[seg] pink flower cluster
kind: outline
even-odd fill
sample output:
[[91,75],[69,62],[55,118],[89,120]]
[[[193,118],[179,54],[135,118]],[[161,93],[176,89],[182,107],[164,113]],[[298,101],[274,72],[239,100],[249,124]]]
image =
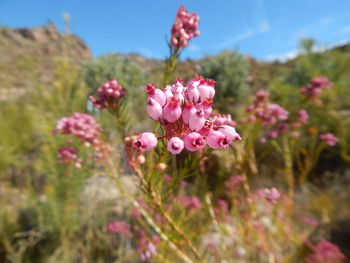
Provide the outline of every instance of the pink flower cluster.
[[214,117],[209,118],[211,119],[209,120],[212,121],[214,125],[219,126],[225,125],[229,125],[235,127],[236,125],[236,123],[233,119],[232,121],[232,116],[230,114],[224,115],[226,114],[216,114],[212,116]]
[[328,133],[321,134],[319,137],[322,141],[325,141],[328,146],[334,146],[339,142],[339,138],[335,136],[331,133],[328,132]]
[[81,168],[82,159],[78,157],[78,151],[75,147],[69,146],[63,146],[58,149],[59,159],[60,163],[75,164],[73,165],[77,168]]
[[181,5],[177,12],[175,24],[172,26],[171,33],[171,37],[170,42],[172,46],[178,49],[186,47],[191,39],[199,35],[200,31],[198,30],[199,22],[199,16],[195,13],[189,14],[188,12],[183,5]]
[[198,197],[194,196],[176,196],[175,199],[179,201],[185,208],[189,208],[196,209],[196,210],[201,208],[201,202]]
[[273,204],[276,204],[277,202],[281,197],[281,195],[279,191],[275,188],[270,188],[272,189],[265,188],[263,192],[264,196],[266,200]]
[[324,89],[330,89],[333,85],[333,84],[328,78],[324,76],[319,76],[321,77],[314,77],[309,84],[304,87],[303,86],[300,90],[301,93],[307,97],[307,98],[316,102],[320,102],[317,98],[319,97]]
[[[70,135],[79,139],[81,143],[83,143],[86,148],[92,146],[96,152],[96,157],[100,159],[104,157],[106,153],[110,151],[110,147],[102,141],[99,137],[101,132],[101,126],[97,123],[93,117],[87,114],[75,112],[72,116],[68,117],[64,117],[58,120],[56,127],[53,131],[53,135],[61,134],[66,135]],[[69,146],[64,146],[58,149],[60,162],[69,164],[73,163],[77,168],[81,167],[82,160],[78,156],[78,151],[76,148]],[[74,141],[70,138],[66,142],[71,143]]]
[[97,109],[115,109],[115,108],[118,104],[120,98],[124,96],[126,92],[122,85],[119,83],[114,79],[105,82],[103,86],[98,88],[97,93],[97,98],[90,96],[89,100],[90,100]]
[[178,79],[176,83],[163,89],[157,89],[154,84],[147,84],[145,90],[148,95],[147,112],[151,119],[158,121],[164,128],[166,133],[163,137],[158,138],[152,133],[148,132],[142,133],[134,143],[135,148],[148,151],[157,146],[157,140],[164,138],[168,139],[167,148],[172,154],[178,154],[185,148],[190,151],[197,151],[202,149],[208,144],[212,149],[227,148],[232,141],[241,140],[241,138],[233,126],[227,125],[215,125],[209,118],[213,110],[212,107],[213,98],[215,94],[215,81],[197,76],[189,81],[185,87],[182,80]]
[[256,92],[255,97],[253,104],[249,105],[246,110],[249,115],[249,122],[261,122],[265,126],[271,126],[275,125],[279,121],[284,121],[288,119],[289,114],[290,113],[281,106],[277,104],[271,104],[269,101],[269,97],[270,95],[268,91],[264,90],[260,90]]
[[[255,98],[253,104],[247,107],[248,119],[251,122],[256,122],[260,123],[264,126],[269,128],[266,133],[266,137],[270,139],[276,139],[281,134],[288,133],[291,137],[296,138],[300,136],[299,128],[308,123],[309,116],[306,110],[302,109],[299,110],[294,118],[290,118],[290,113],[281,106],[279,105],[270,103],[269,98],[269,92],[265,90],[260,90],[255,94]],[[264,137],[259,140],[262,142],[266,142],[267,139]]]
[[100,134],[100,130],[101,130],[100,126],[91,115],[80,113],[75,112],[71,117],[64,117],[58,120],[56,127],[54,131],[55,134],[60,133],[66,135],[72,135],[78,138],[83,142],[84,142],[86,146],[95,145],[99,143],[99,139],[98,138]]
[[320,242],[314,247],[313,248],[313,252],[311,255],[307,256],[305,260],[306,260],[307,263],[340,263],[344,262],[346,258],[336,245],[328,241],[324,240]]
[[107,226],[107,230],[112,233],[117,233],[122,234],[126,236],[130,237],[132,236],[132,232],[131,234],[130,230],[131,225],[123,221],[112,221],[114,222],[110,222]]

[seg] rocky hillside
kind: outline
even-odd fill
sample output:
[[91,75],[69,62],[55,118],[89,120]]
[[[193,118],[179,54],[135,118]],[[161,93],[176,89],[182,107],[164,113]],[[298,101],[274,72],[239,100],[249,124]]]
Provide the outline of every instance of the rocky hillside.
[[85,60],[92,56],[91,52],[82,39],[74,35],[66,35],[61,33],[54,24],[50,23],[44,26],[32,28],[22,28],[12,29],[5,27],[0,27],[0,101],[22,94],[26,94],[31,88],[37,84],[46,84],[53,80],[53,71],[55,60],[59,58],[66,57],[69,61],[78,66]]

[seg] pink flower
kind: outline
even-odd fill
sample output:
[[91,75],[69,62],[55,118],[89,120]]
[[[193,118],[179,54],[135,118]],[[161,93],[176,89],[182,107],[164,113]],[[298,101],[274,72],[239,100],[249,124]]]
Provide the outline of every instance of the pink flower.
[[328,241],[324,240],[320,242],[314,247],[313,248],[313,253],[305,258],[306,262],[309,263],[340,263],[344,262],[346,258],[336,245]]
[[189,121],[190,117],[196,113],[197,111],[192,102],[186,101],[185,104],[184,108],[182,112],[182,118],[185,123],[189,123]]
[[203,137],[199,133],[195,132],[190,132],[192,133],[187,134],[184,139],[185,148],[190,151],[196,151],[201,149],[205,147],[205,143]]
[[134,143],[134,145],[136,148],[148,151],[156,147],[157,143],[157,139],[155,135],[153,133],[147,132],[143,132]]
[[162,106],[164,106],[166,102],[166,96],[162,90],[158,89],[155,88],[155,84],[151,83],[153,84],[147,84],[145,88],[145,90],[148,94],[149,98],[153,98],[155,100]]
[[170,42],[172,46],[178,49],[183,48],[187,46],[189,41],[194,37],[198,36],[200,33],[199,29],[198,31],[199,20],[199,16],[195,13],[191,14],[190,15],[183,5],[181,5],[177,12],[175,24],[173,26],[171,30],[171,37]]
[[205,121],[204,112],[203,110],[197,110],[195,114],[191,115],[189,121],[189,127],[191,131],[197,131],[201,129],[204,125]]
[[207,136],[209,133],[213,128],[213,123],[211,121],[207,120],[205,120],[204,126],[197,132],[203,136]]
[[117,233],[125,235],[129,237],[133,236],[132,235],[132,233],[130,231],[130,225],[127,223],[123,221],[112,221],[114,222],[110,222],[107,226],[107,230],[112,233]]
[[125,96],[126,92],[122,85],[118,83],[115,79],[112,79],[112,80],[105,82],[104,85],[97,90],[97,98],[90,96],[89,100],[92,102],[95,107],[99,109],[103,109],[107,108],[112,109],[116,107],[121,97]]
[[235,127],[236,125],[236,123],[232,118],[230,114],[225,115],[223,114],[217,114],[210,118],[214,125],[218,126],[227,125]]
[[279,192],[276,188],[272,188],[270,189],[266,188],[265,190],[264,188],[264,195],[267,201],[268,201],[273,204],[276,204],[279,199],[281,198],[281,194]]
[[70,117],[64,117],[58,120],[55,131],[55,133],[59,133],[67,135],[72,135],[80,139],[84,142],[90,144],[88,145],[93,145],[97,143],[101,128],[100,126],[91,115],[76,112]]
[[188,84],[187,89],[187,96],[189,100],[190,101],[194,103],[198,102],[200,96],[198,88],[199,81],[196,82],[192,81],[191,84]]
[[148,115],[154,120],[158,120],[162,117],[163,113],[162,110],[162,106],[155,100],[151,98],[148,99],[147,111]]
[[242,139],[241,138],[240,135],[236,132],[235,128],[228,125],[223,125],[219,127],[218,130],[222,133],[228,137],[233,141],[237,141]]
[[309,119],[309,116],[306,110],[302,109],[298,111],[298,121],[304,124],[307,124]]
[[208,98],[213,98],[215,95],[215,90],[214,85],[215,87],[215,82],[214,80],[206,79],[202,79],[198,87],[199,92],[201,101],[203,101],[207,99]]
[[303,95],[312,101],[317,102],[323,102],[318,99],[324,89],[330,89],[333,85],[333,83],[329,81],[329,79],[328,78],[324,76],[319,76],[321,77],[314,77],[309,84],[301,88],[300,91]]
[[169,122],[174,122],[178,120],[181,116],[182,112],[181,108],[179,104],[179,99],[175,98],[177,97],[172,97],[169,103],[167,103],[163,109],[163,118]]
[[232,191],[236,189],[236,187],[244,182],[244,178],[242,176],[238,175],[233,175],[228,178],[228,179],[225,183],[225,188],[226,186],[227,190]]
[[169,151],[173,154],[180,154],[184,147],[184,143],[180,138],[176,137],[172,137],[168,142],[167,145],[168,152]]
[[334,146],[339,142],[339,138],[335,136],[331,133],[325,133],[323,134],[322,134],[318,137],[322,140],[325,141],[328,146]]
[[213,110],[212,107],[212,102],[213,102],[212,98],[208,98],[202,102],[201,105],[204,112],[204,117],[207,118],[210,116]]
[[61,163],[74,164],[75,167],[77,168],[81,168],[81,165],[82,159],[78,158],[78,151],[75,147],[69,146],[63,146],[58,149],[59,156],[59,160]]
[[206,138],[206,141],[209,146],[214,149],[224,148],[227,149],[232,140],[230,138],[219,131],[211,130]]

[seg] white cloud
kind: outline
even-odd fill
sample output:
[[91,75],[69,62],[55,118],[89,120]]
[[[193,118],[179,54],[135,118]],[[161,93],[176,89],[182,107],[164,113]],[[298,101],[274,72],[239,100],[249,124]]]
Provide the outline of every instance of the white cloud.
[[194,52],[198,52],[200,50],[199,46],[198,46],[194,44],[190,44],[188,47],[188,50]]
[[258,26],[258,27],[254,29],[250,29],[241,34],[235,35],[228,39],[214,46],[213,48],[217,49],[220,48],[224,48],[232,45],[237,42],[254,36],[260,34],[268,32],[270,30],[270,26],[268,22],[266,21],[262,21]]
[[284,62],[293,59],[298,56],[299,52],[297,50],[293,50],[282,54],[271,54],[266,56],[265,60],[268,61],[276,61]]
[[339,32],[342,34],[346,34],[350,33],[350,25],[349,25],[347,26],[346,26],[342,28],[341,28]]

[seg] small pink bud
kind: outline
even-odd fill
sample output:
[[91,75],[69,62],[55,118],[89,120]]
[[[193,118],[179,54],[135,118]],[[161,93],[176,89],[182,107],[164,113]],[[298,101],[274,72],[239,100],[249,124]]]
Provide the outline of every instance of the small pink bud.
[[151,98],[148,99],[147,111],[148,115],[154,120],[159,120],[162,116],[162,108],[160,104],[155,100]]
[[186,101],[185,104],[184,108],[182,112],[182,118],[185,123],[189,123],[189,120],[192,115],[196,113],[196,111],[197,111],[192,102]]
[[197,110],[196,113],[192,114],[190,117],[189,122],[189,126],[191,131],[197,131],[201,129],[204,125],[205,121],[204,115],[204,111],[202,110]]
[[190,132],[192,133],[187,134],[184,139],[185,148],[190,151],[196,151],[205,147],[206,144],[203,138],[199,133],[195,132]]
[[148,151],[156,147],[158,141],[156,137],[153,133],[147,132],[145,132],[141,134],[135,142],[134,145],[136,148]]
[[233,141],[237,141],[242,139],[241,138],[240,136],[236,131],[234,127],[227,125],[223,125],[219,127],[218,130],[222,133],[228,137]]
[[184,147],[184,143],[181,139],[177,137],[173,137],[168,141],[167,146],[168,151],[169,151],[173,154],[178,154],[182,151]]
[[209,146],[214,149],[224,148],[227,149],[232,140],[230,138],[219,131],[211,130],[206,138],[206,141]]
[[182,112],[181,108],[179,104],[179,100],[176,98],[174,97],[173,96],[168,104],[167,103],[163,110],[163,118],[169,122],[174,122],[178,120],[181,116]]

